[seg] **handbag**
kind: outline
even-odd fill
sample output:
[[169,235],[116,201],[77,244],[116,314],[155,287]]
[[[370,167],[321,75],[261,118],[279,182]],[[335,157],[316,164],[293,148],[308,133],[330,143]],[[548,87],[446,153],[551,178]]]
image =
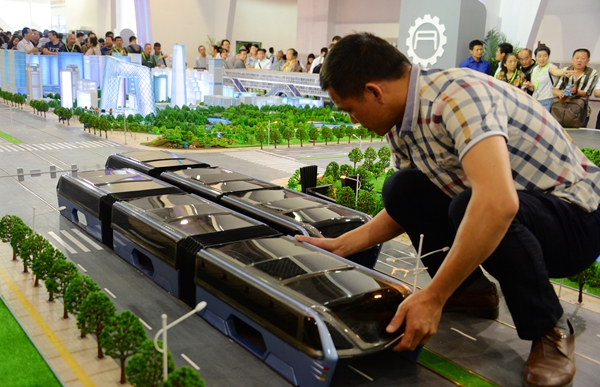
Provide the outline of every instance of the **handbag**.
[[561,98],[555,97],[552,102],[551,107],[551,113],[564,128],[579,128],[584,126],[588,115],[588,98],[575,97],[573,98],[567,98],[565,102],[561,102]]

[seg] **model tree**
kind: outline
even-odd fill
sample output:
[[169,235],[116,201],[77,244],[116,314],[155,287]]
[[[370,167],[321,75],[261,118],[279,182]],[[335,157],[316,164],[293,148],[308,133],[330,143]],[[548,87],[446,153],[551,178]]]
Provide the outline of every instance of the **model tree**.
[[355,194],[351,187],[347,186],[346,186],[338,190],[336,194],[336,202],[341,205],[350,208],[354,208],[355,200]]
[[321,136],[325,141],[325,145],[327,145],[330,140],[334,137],[333,131],[330,127],[326,126],[323,126],[321,130]]
[[277,142],[280,140],[281,136],[280,131],[277,129],[279,128],[274,128],[274,129],[270,131],[271,136],[270,136],[274,143],[275,150],[277,147]]
[[347,127],[346,125],[344,129],[345,133],[345,134],[348,138],[348,144],[350,144],[350,141],[353,134],[354,136],[354,128],[352,125],[348,125]]
[[377,213],[377,194],[372,191],[360,190],[358,198],[357,206],[357,210],[373,216]]
[[92,334],[96,336],[98,340],[98,358],[103,358],[104,354],[100,342],[99,338],[104,329],[115,315],[116,309],[114,305],[105,293],[101,292],[91,292],[83,302],[81,306],[79,315],[77,317],[77,325],[83,335]]
[[[38,259],[34,260],[31,267],[33,272],[36,277],[35,281],[34,286],[39,286],[39,279],[46,281],[48,275],[52,267],[57,260],[66,260],[66,258],[61,251],[56,249],[50,245],[40,252]],[[53,300],[53,293],[49,291],[49,301],[52,302]]]
[[357,147],[351,150],[348,155],[349,160],[354,163],[354,169],[356,169],[356,165],[357,163],[362,161],[363,159],[363,154],[361,150]]
[[282,138],[286,140],[288,145],[288,148],[290,148],[290,142],[291,140],[294,136],[294,131],[288,125],[282,124],[279,130]]
[[354,170],[351,165],[346,164],[342,164],[339,169],[339,175],[342,176],[349,176],[354,174]]
[[344,127],[343,125],[334,128],[333,131],[334,136],[337,138],[337,143],[339,146],[340,140],[340,139],[344,137],[345,133]]
[[310,139],[313,143],[313,147],[315,145],[320,133],[318,128],[317,127],[313,125],[309,125],[308,131],[308,135]]
[[[50,294],[58,298],[62,298],[66,288],[72,280],[78,273],[77,267],[71,262],[59,259],[54,264],[50,270],[46,279],[45,284],[47,289]],[[68,311],[65,303],[64,305],[63,312],[63,318],[68,319]]]
[[338,163],[334,161],[331,161],[326,167],[325,171],[324,176],[330,176],[332,177],[334,181],[339,179],[340,173],[340,167]]
[[307,140],[308,138],[308,132],[307,128],[305,124],[300,124],[297,129],[296,132],[296,138],[300,140],[300,144],[302,148],[303,146],[303,142]]
[[583,302],[583,295],[584,285],[588,284],[597,280],[600,274],[599,266],[594,262],[590,267],[576,275],[568,278],[570,280],[577,283],[579,286],[578,304]]
[[368,129],[361,125],[359,125],[354,131],[354,133],[358,138],[362,140],[364,138],[368,135]]
[[[129,383],[136,387],[158,387],[163,385],[163,354],[157,351],[152,340],[145,340],[140,347],[138,353],[131,358],[127,363],[126,370],[126,376]],[[168,351],[168,357],[167,361],[169,374],[175,370],[175,365],[170,351]],[[163,349],[162,341],[158,340],[158,346]]]
[[173,372],[169,374],[168,380],[164,382],[164,387],[205,387],[205,382],[195,370],[188,366],[184,366],[179,368]]
[[364,164],[363,164],[367,170],[372,171],[373,165],[378,156],[377,152],[375,151],[373,147],[370,146],[366,148],[366,149],[363,156],[364,158]]
[[[19,254],[22,260],[24,269],[23,270],[24,273],[29,273],[28,268],[32,266],[33,262],[38,259],[41,252],[45,249],[52,246],[45,238],[40,235],[36,233],[30,236],[24,240],[20,247]],[[33,286],[38,286],[37,278]]]
[[127,358],[136,354],[143,342],[147,339],[147,335],[142,324],[137,316],[126,309],[120,314],[113,317],[100,335],[99,340],[107,355],[119,360],[121,369],[120,383],[125,385],[126,381],[125,366]]
[[[101,291],[100,287],[90,277],[82,275],[78,273],[71,281],[64,292],[63,301],[66,308],[69,313],[76,315],[80,313],[82,302],[93,292],[97,292]],[[86,338],[85,334],[81,330],[81,338]]]
[[[0,221],[0,239],[5,243],[10,243],[12,238],[13,232],[17,225],[24,225],[23,221],[19,217],[12,215],[5,215]],[[13,260],[17,260],[17,251],[13,249]]]
[[267,132],[265,128],[260,126],[256,128],[255,135],[256,140],[260,142],[261,150],[263,149],[263,144],[264,142],[267,138]]
[[377,154],[378,153],[379,160],[382,164],[383,170],[385,171],[390,165],[391,154],[390,150],[387,146],[383,146],[378,150]]
[[[11,237],[10,242],[11,246],[13,250],[13,254],[20,254],[22,245],[26,240],[28,238],[33,234],[32,230],[26,225],[22,222],[17,222],[13,228]],[[15,256],[13,255],[13,260]]]

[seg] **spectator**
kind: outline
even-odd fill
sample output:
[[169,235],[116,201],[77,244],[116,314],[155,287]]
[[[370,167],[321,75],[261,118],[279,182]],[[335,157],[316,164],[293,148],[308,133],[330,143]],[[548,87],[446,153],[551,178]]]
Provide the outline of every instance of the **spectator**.
[[257,54],[258,48],[259,48],[257,44],[252,44],[249,50],[249,54],[246,60],[246,67],[249,69],[254,69],[255,65],[258,60]]
[[101,49],[104,47],[105,43],[105,39],[103,38],[99,38],[98,40],[98,44]]
[[123,56],[127,56],[127,50],[122,46],[123,44],[123,40],[121,36],[116,36],[114,40],[115,45],[113,48],[113,54],[115,53],[119,54]]
[[132,35],[129,39],[129,44],[126,48],[126,49],[128,53],[132,53],[141,54],[143,51],[140,45],[137,44],[137,37]]
[[272,65],[271,66],[271,70],[276,71],[282,71],[283,65],[284,65],[286,61],[282,50],[278,50],[276,57],[273,57]]
[[59,52],[65,52],[66,50],[64,44],[58,39],[56,31],[53,30],[48,32],[49,40],[43,47],[42,53],[46,55],[58,55]]
[[0,49],[6,49],[8,48],[8,44],[10,40],[10,37],[3,32],[0,32]]
[[483,59],[483,43],[479,40],[474,40],[469,43],[469,49],[471,56],[461,63],[459,67],[462,68],[468,68],[490,75],[490,63]]
[[245,69],[246,67],[245,63],[247,59],[248,54],[247,50],[244,47],[240,48],[239,53],[236,60],[233,68],[240,69],[240,68]]
[[155,42],[153,48],[154,52],[152,55],[154,56],[156,64],[159,67],[167,67],[167,65],[165,59],[168,58],[168,55],[163,53],[161,50],[161,44],[157,42]]
[[26,27],[22,30],[23,39],[20,40],[17,45],[17,50],[23,51],[27,54],[34,54],[39,52],[35,45],[33,44],[32,40],[34,33],[30,28]]
[[42,46],[41,48],[39,45],[40,38],[40,34],[38,30],[34,29],[32,29],[33,34],[32,37],[31,42],[37,49],[38,47],[38,53],[42,51],[40,49],[44,47]]
[[[519,67],[521,71],[525,74],[525,79],[528,83],[531,79],[531,74],[533,70],[536,65],[536,61],[532,58],[533,54],[531,50],[527,48],[524,48],[518,51],[517,57],[519,62]],[[525,88],[525,90],[530,96],[533,92],[529,88]]]
[[233,51],[230,47],[230,41],[226,39],[224,39],[223,41],[222,39],[221,47],[226,49],[228,51],[228,55],[226,59],[223,59],[228,62],[229,66],[228,68],[233,68],[235,64],[236,60],[236,56]]
[[552,101],[554,97],[553,92],[553,85],[554,81],[551,76],[570,76],[574,73],[571,71],[564,71],[560,69],[555,65],[549,62],[551,49],[544,45],[540,45],[535,51],[537,64],[532,71],[530,80],[524,83],[524,86],[531,92],[533,97],[536,99],[549,111],[551,110]]
[[496,77],[498,79],[508,83],[516,87],[522,87],[525,81],[525,74],[518,68],[517,63],[517,57],[514,53],[510,53],[505,55],[502,65],[502,69]]
[[110,31],[107,31],[105,34],[105,41],[107,37],[111,37],[114,43],[114,36],[115,38],[114,32]]
[[328,51],[328,47],[322,47],[320,52],[320,56],[316,58],[315,59],[312,63],[309,73],[315,73],[315,68],[322,64],[324,61]]
[[274,49],[273,47],[270,47],[268,51],[267,58],[270,59],[275,56]]
[[79,45],[77,44],[77,40],[75,34],[71,33],[67,35],[67,41],[65,46],[65,50],[66,52],[70,52],[81,53],[81,49]]
[[[600,98],[600,76],[599,78],[594,91],[594,97],[599,98]],[[600,129],[600,110],[597,117],[595,128],[597,129]]]
[[17,50],[18,45],[19,41],[20,41],[19,36],[15,35],[10,38],[7,49],[12,50]]
[[144,47],[144,51],[142,53],[142,65],[147,67],[150,68],[155,68],[157,65],[156,57],[152,54],[152,46],[150,43],[146,43]]
[[315,59],[315,55],[312,53],[310,53],[307,58],[307,62],[305,66],[305,70],[303,70],[307,73],[309,73],[311,68],[312,68],[312,63],[313,63]]
[[105,37],[105,43],[103,47],[101,47],[101,51],[102,55],[112,55],[113,49],[114,47],[112,35],[111,37],[110,35]]
[[499,61],[498,67],[495,72],[493,76],[497,78],[498,73],[502,70],[502,64],[504,60],[505,55],[513,52],[513,46],[509,43],[502,43],[498,45],[498,47],[495,58],[498,62]]
[[80,48],[83,52],[84,44],[85,46],[84,37],[84,33],[82,32],[77,32],[76,35],[76,44],[79,45]]
[[270,60],[266,58],[266,50],[262,48],[259,48],[257,54],[257,60],[255,64],[255,69],[270,70],[271,68],[271,62]]
[[47,43],[51,41],[51,40],[49,37],[49,30],[45,29],[41,35],[41,37],[39,40],[37,47],[41,47],[43,50],[43,48],[46,44]]
[[219,56],[219,46],[215,45],[212,45],[210,51],[210,55],[214,58],[218,58]]
[[223,68],[226,69],[230,69],[229,61],[227,60],[229,55],[229,50],[223,47],[222,46],[220,53],[221,58],[223,61]]
[[332,40],[331,44],[335,45],[338,42],[342,39],[341,37],[336,35],[336,36],[333,37]]
[[96,35],[91,33],[88,37],[88,41],[87,46],[88,48],[85,54],[85,55],[89,56],[94,55],[100,56],[102,55],[101,50],[98,44],[98,39]]
[[195,66],[195,68],[200,69],[208,69],[209,67],[209,58],[206,53],[206,48],[202,45],[198,46],[198,51],[199,55],[196,59]]
[[287,50],[286,58],[287,60],[286,62],[282,67],[281,71],[288,72],[298,72],[302,70],[298,62],[297,57],[298,54],[296,50],[292,48],[291,48]]

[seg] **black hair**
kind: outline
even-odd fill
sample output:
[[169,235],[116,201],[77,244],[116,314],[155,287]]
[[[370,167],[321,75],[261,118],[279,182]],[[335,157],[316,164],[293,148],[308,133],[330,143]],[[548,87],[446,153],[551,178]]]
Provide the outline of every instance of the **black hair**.
[[58,37],[58,33],[54,30],[52,30],[48,32],[48,35],[52,34],[53,35],[57,37]]
[[135,36],[131,36],[129,39],[129,43],[130,43],[135,40],[137,40],[137,37]]
[[159,47],[160,49],[161,45],[159,42],[158,42],[155,42],[153,47]]
[[320,52],[325,54],[325,56],[328,52],[328,48],[326,47],[322,47],[320,51]]
[[89,39],[92,46],[94,47],[98,45],[98,41],[99,42],[97,37],[95,36]]
[[239,54],[243,52],[248,52],[248,51],[245,46],[243,46],[239,49],[238,54]]
[[256,47],[258,50],[259,46],[259,45],[255,43],[254,43],[250,46]]
[[310,58],[315,59],[315,55],[312,53],[310,53],[307,58],[307,60],[310,59]]
[[266,54],[266,49],[262,48],[260,48],[256,51],[258,52],[262,51],[263,52]]
[[483,46],[483,42],[480,40],[476,40],[478,39],[471,41],[469,44],[469,50],[473,50],[476,46]]
[[115,42],[117,39],[121,39],[122,41],[122,37],[120,36],[115,36],[114,39]]
[[292,51],[292,55],[297,58],[298,54],[298,52],[293,48],[291,48],[287,49]]
[[105,34],[105,38],[109,36],[111,36],[111,38],[114,38],[114,32],[110,31],[107,31]]
[[77,38],[85,36],[84,35],[84,33],[82,32],[77,32],[76,35]]
[[24,27],[21,32],[21,33],[23,37],[30,31],[32,30],[28,27]]
[[[320,72],[320,85],[323,90],[333,89],[340,98],[354,97],[362,100],[364,87],[369,82],[395,80],[402,78],[410,69],[411,63],[408,58],[388,42],[370,33],[355,33],[345,37],[336,44],[329,52]],[[377,62],[377,66],[372,65]]]
[[216,45],[212,45],[213,50],[214,49],[218,52],[220,52],[220,47]]
[[274,48],[272,47],[269,48],[269,53],[274,53]]
[[227,39],[223,39],[221,42],[221,46],[225,43],[223,42],[227,42],[231,44],[231,42]]
[[498,49],[499,48],[501,53],[505,54],[512,53],[514,49],[511,43],[502,43],[498,45]]
[[332,42],[337,42],[341,40],[342,38],[338,35],[337,35],[332,38]]
[[577,49],[573,52],[572,58],[573,56],[574,58],[574,55],[578,52],[584,52],[588,55],[587,56],[589,60],[590,56],[591,55],[589,50],[585,48],[579,48]]
[[548,55],[549,56],[551,55],[551,51],[550,48],[543,44],[539,46],[535,50],[535,54],[537,57],[538,52],[545,51]]

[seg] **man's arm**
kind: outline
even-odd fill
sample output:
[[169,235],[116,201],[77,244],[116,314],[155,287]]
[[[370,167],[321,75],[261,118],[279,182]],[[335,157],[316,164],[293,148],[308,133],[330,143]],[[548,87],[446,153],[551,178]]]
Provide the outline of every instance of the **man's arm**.
[[483,262],[488,258],[501,242],[518,210],[519,204],[517,193],[514,184],[505,139],[501,136],[493,136],[485,139],[472,147],[462,159],[462,165],[472,187],[472,195],[452,246],[439,270],[428,286],[421,291],[410,296],[400,305],[395,316],[387,328],[388,332],[396,331],[402,324],[406,324],[403,339],[394,349],[399,350],[413,350],[417,345],[427,343],[436,332],[444,304],[461,283]]
[[404,229],[390,217],[384,209],[370,221],[362,226],[333,239],[329,238],[316,238],[299,235],[295,237],[298,241],[306,242],[334,253],[343,257],[345,257],[364,250],[377,244],[385,242],[403,233]]

